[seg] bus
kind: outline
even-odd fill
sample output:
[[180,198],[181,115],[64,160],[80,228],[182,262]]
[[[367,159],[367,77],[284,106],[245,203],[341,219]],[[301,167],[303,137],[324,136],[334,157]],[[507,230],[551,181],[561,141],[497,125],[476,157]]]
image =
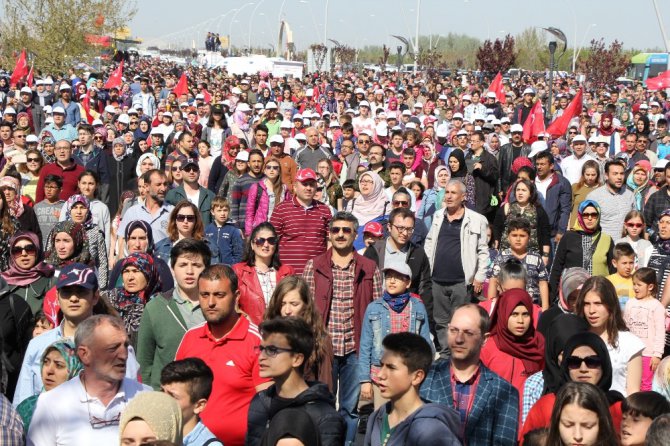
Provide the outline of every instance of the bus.
[[643,81],[649,78],[655,77],[662,72],[668,70],[668,61],[669,55],[666,53],[639,53],[631,58],[631,63],[629,67],[628,77],[635,80]]

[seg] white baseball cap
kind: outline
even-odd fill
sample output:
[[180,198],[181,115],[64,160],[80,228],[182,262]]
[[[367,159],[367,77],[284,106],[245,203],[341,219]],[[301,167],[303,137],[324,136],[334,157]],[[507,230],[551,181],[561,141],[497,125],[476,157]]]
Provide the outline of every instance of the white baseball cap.
[[511,134],[512,133],[519,132],[523,133],[523,126],[522,126],[519,124],[513,124],[510,129]]
[[121,114],[118,118],[117,121],[120,122],[118,123],[129,124],[130,120],[130,119],[129,115],[125,114]]
[[269,140],[269,144],[275,143],[284,144],[284,139],[281,135],[275,134]]
[[[65,115],[65,110],[64,108],[60,106],[57,106],[52,109],[52,114],[61,114]],[[9,113],[8,112],[6,109],[5,114]]]
[[247,112],[251,111],[251,109],[247,103],[241,103],[237,105],[236,110],[239,111],[243,112]]

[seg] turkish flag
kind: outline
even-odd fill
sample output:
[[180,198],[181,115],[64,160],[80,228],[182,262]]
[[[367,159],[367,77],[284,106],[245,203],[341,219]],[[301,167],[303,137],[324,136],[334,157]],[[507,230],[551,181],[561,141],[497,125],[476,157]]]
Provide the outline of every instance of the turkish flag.
[[88,89],[85,97],[82,101],[82,105],[84,109],[86,117],[87,122],[92,125],[94,118],[90,112],[90,93],[91,89]]
[[670,88],[670,70],[661,73],[657,76],[652,78],[648,78],[645,82],[649,90],[661,90],[666,88]]
[[29,87],[32,87],[34,82],[33,66],[31,64],[31,67],[26,79],[26,82]]
[[15,85],[24,77],[28,74],[28,70],[26,56],[26,52],[24,48],[19,56],[16,62],[15,67],[12,73],[10,80],[10,85]]
[[123,61],[123,59],[117,68],[110,76],[104,86],[105,89],[117,88],[121,87],[122,83]]
[[188,92],[187,80],[185,72],[181,74],[181,76],[177,84],[173,89],[172,91],[177,97],[178,99],[181,95],[189,93]]
[[499,71],[491,83],[488,89],[488,92],[495,92],[498,102],[504,103],[506,98],[502,82],[502,76]]
[[542,109],[541,101],[537,100],[523,126],[523,139],[527,144],[531,144],[536,141],[539,134],[545,131],[543,107]]
[[570,122],[575,116],[579,116],[582,109],[582,89],[579,89],[575,96],[560,116],[550,123],[547,131],[551,136],[555,138],[564,136],[568,128]]
[[205,89],[204,89],[200,92],[203,94],[205,103],[210,103],[212,99],[212,97],[210,93]]

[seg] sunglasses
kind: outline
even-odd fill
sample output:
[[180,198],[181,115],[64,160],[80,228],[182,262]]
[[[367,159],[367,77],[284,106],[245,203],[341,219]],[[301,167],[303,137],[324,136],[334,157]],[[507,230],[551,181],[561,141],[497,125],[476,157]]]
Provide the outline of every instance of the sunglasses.
[[342,232],[345,234],[350,234],[353,232],[353,228],[349,227],[339,227],[335,226],[331,228],[330,231],[333,234],[337,234],[341,232]]
[[408,201],[394,200],[393,199],[392,203],[394,207],[407,207],[409,206],[409,202]]
[[641,228],[645,226],[641,223],[626,223],[626,227],[631,228]]
[[199,172],[199,167],[192,165],[190,165],[185,168],[182,169],[183,171],[188,173],[189,172]]
[[37,253],[37,247],[33,244],[28,244],[30,245],[19,246],[15,246],[11,248],[11,254],[14,256],[18,256],[23,254],[24,252],[29,255],[36,255]]
[[188,222],[195,222],[196,218],[196,216],[195,215],[191,215],[177,214],[176,219],[176,221],[181,222],[187,221]]
[[27,162],[40,162],[40,158],[27,158]]
[[172,166],[171,169],[173,171],[181,171],[182,169],[182,167],[180,166]]
[[259,237],[254,240],[254,243],[259,247],[263,246],[266,242],[271,245],[276,245],[278,241],[278,238],[274,236],[270,236],[272,237],[263,238]]
[[566,359],[566,364],[569,370],[574,370],[579,369],[583,362],[587,368],[591,369],[602,368],[602,361],[600,357],[593,355],[582,358],[577,356],[571,356]]
[[277,165],[268,165],[264,167],[266,168],[264,169],[269,170],[279,170],[279,166]]
[[598,218],[599,214],[597,212],[593,212],[591,213],[582,213],[582,218],[594,219]]

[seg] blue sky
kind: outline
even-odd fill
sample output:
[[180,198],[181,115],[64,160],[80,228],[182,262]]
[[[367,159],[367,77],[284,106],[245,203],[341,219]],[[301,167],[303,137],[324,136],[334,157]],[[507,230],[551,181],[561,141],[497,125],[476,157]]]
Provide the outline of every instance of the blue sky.
[[[304,49],[313,43],[323,41],[326,18],[326,7],[328,3],[327,37],[355,47],[377,44],[397,45],[391,34],[413,36],[415,32],[417,0],[196,0],[189,2],[179,2],[177,6],[163,0],[137,0],[138,12],[131,24],[133,34],[144,39],[147,44],[158,43],[190,47],[195,39],[197,46],[203,46],[204,34],[209,30],[228,35],[232,28],[233,45],[247,45],[250,37],[252,46],[276,45],[280,10],[283,4],[282,16],[291,26],[298,49]],[[517,34],[529,26],[556,27],[564,30],[571,46],[576,39],[577,46],[603,36],[607,42],[618,38],[628,48],[663,48],[663,39],[651,0],[420,0],[420,35],[445,34],[449,32],[464,33],[481,39],[501,37],[508,33]],[[666,31],[670,36],[670,0],[657,0]]]

